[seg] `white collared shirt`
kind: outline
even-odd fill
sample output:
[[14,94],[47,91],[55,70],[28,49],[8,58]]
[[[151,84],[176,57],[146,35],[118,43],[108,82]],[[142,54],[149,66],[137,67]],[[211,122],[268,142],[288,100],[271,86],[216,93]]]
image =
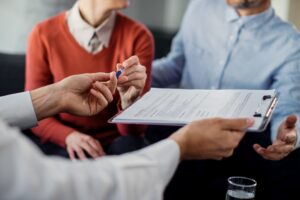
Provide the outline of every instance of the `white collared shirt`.
[[[99,52],[104,48],[109,46],[109,43],[112,32],[115,24],[116,14],[115,12],[111,12],[113,13],[100,25],[96,28],[90,25],[82,19],[79,8],[78,2],[74,4],[74,6],[67,13],[67,22],[69,30],[77,42],[86,50],[91,53],[95,54]],[[100,42],[100,44],[97,49],[93,52],[92,53],[92,48],[89,44],[95,32]]]
[[36,118],[30,96],[29,91],[4,97],[0,97],[0,161],[1,165],[0,170],[0,200],[7,200],[11,199],[20,200],[45,200],[56,199],[75,200],[83,199],[94,200],[98,199],[113,200],[159,200],[163,198],[163,192],[165,187],[170,180],[176,169],[179,162],[180,153],[178,144],[174,141],[169,139],[164,140],[141,150],[119,156],[106,156],[94,161],[88,160],[73,163],[65,159],[54,157],[46,157],[16,129],[7,126],[1,119],[8,123],[13,125],[27,127],[36,123]]
[[17,126],[22,129],[26,129],[34,126],[37,125],[37,120],[35,112],[32,104],[32,100],[29,91],[15,94],[13,94],[0,97],[0,118],[8,123],[12,126]]

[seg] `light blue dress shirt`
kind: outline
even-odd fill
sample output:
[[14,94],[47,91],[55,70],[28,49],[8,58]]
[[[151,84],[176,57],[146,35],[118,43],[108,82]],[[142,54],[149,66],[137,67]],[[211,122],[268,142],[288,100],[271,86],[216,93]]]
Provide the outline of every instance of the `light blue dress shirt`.
[[[225,0],[192,0],[186,13],[179,31],[173,41],[171,51],[167,57],[154,62],[153,71],[153,87],[166,87],[176,84],[183,88],[216,89],[276,89],[280,95],[278,106],[275,111],[272,120],[272,141],[276,138],[279,125],[289,115],[295,113],[300,121],[300,34],[292,25],[280,19],[275,13],[272,7],[260,14],[244,17],[240,17],[232,7],[228,6]],[[298,135],[297,148],[300,144],[300,124],[298,121]]]

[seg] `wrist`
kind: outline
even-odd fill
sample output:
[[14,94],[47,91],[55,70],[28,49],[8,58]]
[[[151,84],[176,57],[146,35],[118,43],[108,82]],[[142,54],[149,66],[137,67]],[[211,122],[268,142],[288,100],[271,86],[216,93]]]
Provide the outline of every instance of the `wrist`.
[[179,130],[170,136],[170,139],[174,140],[178,145],[180,150],[180,160],[183,160],[186,156],[186,143],[184,134],[182,133],[182,129]]
[[67,145],[74,134],[76,134],[76,131],[73,131],[69,133],[65,138],[65,144]]
[[34,109],[37,116],[37,119],[40,120],[54,115],[60,113],[62,109],[60,101],[60,96],[58,91],[59,91],[56,84],[52,84],[47,86],[36,89],[30,92]]

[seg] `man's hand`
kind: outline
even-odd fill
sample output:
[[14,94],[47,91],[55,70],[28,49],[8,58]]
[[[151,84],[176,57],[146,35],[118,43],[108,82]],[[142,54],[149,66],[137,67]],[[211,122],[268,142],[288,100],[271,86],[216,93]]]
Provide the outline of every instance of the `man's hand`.
[[294,148],[297,141],[297,135],[296,126],[297,118],[295,115],[291,115],[281,124],[278,130],[277,139],[273,142],[274,143],[266,148],[261,147],[259,144],[254,144],[253,149],[254,147],[255,151],[265,159],[270,160],[281,160],[292,152]]
[[233,119],[229,120],[216,118],[217,119],[211,119],[196,121],[180,129],[169,138],[176,140],[175,141],[179,144],[181,152],[181,159],[214,159],[219,160],[225,157],[228,157],[232,155],[234,150],[238,145],[240,141],[243,137],[247,128],[252,126],[254,121],[251,119]]
[[97,158],[101,156],[106,155],[105,154],[101,145],[98,140],[97,140],[90,136],[79,132],[74,132],[67,136],[66,140],[67,150],[71,160],[72,160],[76,159],[76,155],[81,160],[87,159],[86,156],[85,152],[93,158]]
[[123,73],[120,77],[118,81],[118,86],[117,88],[119,92],[121,100],[121,104],[123,109],[127,108],[130,105],[140,96],[144,88],[147,76],[146,72],[146,68],[140,64],[139,59],[137,56],[132,56],[121,64],[116,65],[118,70],[122,65],[125,69]]
[[117,84],[117,80],[114,72],[110,74],[106,73],[84,74],[71,76],[57,83],[56,89],[60,94],[62,98],[61,102],[62,108],[62,112],[66,112],[72,114],[80,116],[91,116],[97,114],[105,108],[109,103],[113,101],[113,95],[115,92]]
[[94,115],[98,113],[106,107],[113,99],[113,95],[116,89],[117,84],[117,80],[114,72],[110,73],[100,73],[86,74],[76,75],[70,76],[56,83],[40,88],[34,90],[30,92],[34,109],[38,120],[64,112],[80,116],[89,116]]

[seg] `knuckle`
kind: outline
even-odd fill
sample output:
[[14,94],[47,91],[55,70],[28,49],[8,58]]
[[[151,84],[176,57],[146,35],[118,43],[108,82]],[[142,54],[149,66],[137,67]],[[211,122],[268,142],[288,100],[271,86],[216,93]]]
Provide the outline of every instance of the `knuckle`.
[[92,142],[93,140],[93,138],[91,137],[87,137],[86,140],[88,142]]
[[225,155],[225,157],[229,157],[232,156],[234,151],[232,150],[228,151],[227,151]]
[[218,117],[214,119],[213,122],[218,125],[220,125],[222,123],[222,119]]
[[235,139],[233,139],[231,143],[232,147],[231,145],[232,149],[233,149],[237,148],[239,144],[239,140]]
[[86,141],[86,138],[84,137],[80,137],[79,142],[81,143]]
[[111,102],[113,101],[113,97],[111,96],[109,96],[108,101]]
[[89,152],[91,155],[96,155],[96,151],[92,149],[90,149]]
[[143,65],[141,65],[143,72],[146,72],[146,67]]
[[136,55],[135,54],[132,58],[136,60],[138,63],[139,61],[139,57]]
[[99,83],[99,89],[102,90],[106,88],[104,87],[106,87],[104,83]]
[[105,107],[106,106],[108,105],[108,101],[104,101],[103,103]]

